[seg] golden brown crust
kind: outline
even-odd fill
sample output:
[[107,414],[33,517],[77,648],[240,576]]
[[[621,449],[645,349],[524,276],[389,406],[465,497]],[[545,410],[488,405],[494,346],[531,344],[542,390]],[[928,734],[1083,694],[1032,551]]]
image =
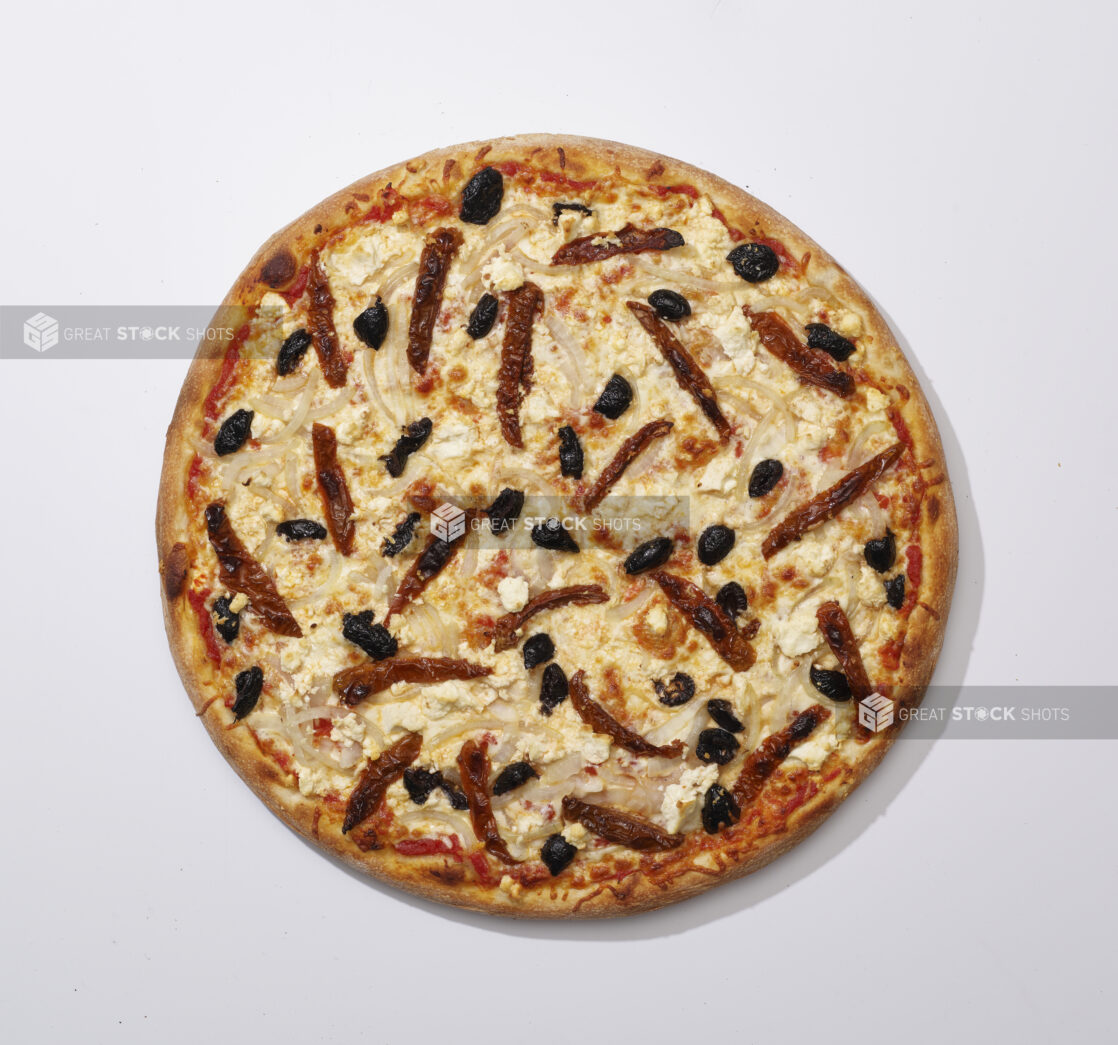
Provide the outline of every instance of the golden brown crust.
[[[202,425],[205,399],[221,370],[220,352],[201,349],[186,377],[168,432],[155,523],[164,615],[174,660],[198,714],[226,759],[277,816],[352,867],[431,900],[516,917],[604,917],[645,911],[685,898],[762,867],[804,839],[875,768],[896,736],[896,727],[870,737],[853,765],[832,755],[820,771],[818,789],[785,815],[774,832],[745,822],[721,834],[714,849],[702,834],[683,853],[688,866],[648,865],[618,881],[596,882],[563,875],[515,897],[495,886],[468,880],[461,863],[449,857],[402,857],[390,848],[364,853],[341,835],[342,810],[323,810],[322,800],[300,796],[293,777],[264,754],[246,726],[233,724],[184,589],[204,551],[191,533],[184,494],[193,453],[192,435]],[[373,174],[338,192],[271,237],[255,255],[231,289],[225,305],[255,304],[263,290],[289,288],[314,250],[376,202],[388,184],[400,189],[426,176],[441,181],[454,196],[477,167],[506,160],[523,162],[583,181],[620,172],[653,185],[690,184],[717,202],[729,225],[781,239],[796,257],[810,251],[813,276],[823,275],[829,288],[869,318],[867,336],[862,339],[870,367],[910,393],[900,411],[927,486],[920,508],[919,542],[923,552],[923,577],[901,655],[898,697],[909,707],[918,704],[930,680],[943,639],[957,564],[957,528],[955,510],[938,430],[914,374],[884,322],[860,288],[825,252],[776,212],[720,178],[682,162],[619,143],[570,136],[524,135],[444,148]],[[788,775],[778,771],[764,794],[788,785]],[[218,315],[213,326],[223,325],[228,316]]]

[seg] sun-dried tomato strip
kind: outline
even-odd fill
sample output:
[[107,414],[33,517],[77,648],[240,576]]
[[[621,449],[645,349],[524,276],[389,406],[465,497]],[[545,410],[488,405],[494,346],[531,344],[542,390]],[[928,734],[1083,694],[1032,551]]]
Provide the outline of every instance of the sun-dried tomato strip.
[[580,669],[570,678],[569,693],[572,705],[579,716],[594,732],[609,736],[621,747],[637,755],[673,758],[680,756],[685,748],[682,741],[677,740],[666,746],[655,745],[615,719],[599,704],[591,698],[585,680],[586,672]]
[[443,227],[435,230],[426,242],[421,255],[415,287],[408,334],[407,355],[410,365],[417,373],[422,374],[426,368],[435,324],[441,306],[445,284],[450,265],[462,242],[462,235],[457,229]]
[[628,224],[617,232],[584,236],[566,243],[556,251],[551,261],[551,265],[574,265],[601,261],[620,254],[635,254],[651,251],[662,251],[685,245],[685,241],[680,233],[669,228],[659,227],[645,230]]
[[545,591],[533,597],[521,610],[509,613],[497,619],[495,623],[495,651],[500,652],[513,648],[516,644],[516,632],[527,620],[544,610],[570,604],[582,605],[599,604],[608,601],[608,593],[599,585],[590,584],[564,587]]
[[524,396],[530,391],[533,367],[532,354],[532,328],[537,315],[543,307],[544,299],[541,289],[530,281],[506,295],[506,325],[502,345],[500,364],[498,372],[497,409],[501,430],[506,442],[517,448],[523,448],[519,412]]
[[353,519],[353,504],[343,470],[337,460],[337,443],[334,429],[316,422],[312,427],[312,445],[317,479],[327,525],[336,548],[344,555],[352,555],[356,531]]
[[368,662],[338,672],[333,678],[333,690],[347,706],[355,706],[368,697],[387,689],[396,682],[416,684],[433,684],[451,680],[468,680],[493,674],[491,668],[461,659],[434,657],[394,657],[382,661]]
[[485,744],[469,738],[462,746],[457,760],[463,790],[467,798],[472,826],[475,834],[487,851],[507,864],[519,863],[512,856],[500,834],[491,806],[489,791],[490,762]]
[[836,369],[827,354],[803,344],[784,320],[776,313],[770,311],[755,313],[747,305],[743,305],[743,312],[767,350],[794,370],[802,382],[824,388],[844,398],[852,394],[855,386],[853,377],[849,373]]
[[583,512],[590,512],[602,501],[612,487],[621,477],[631,462],[654,440],[667,435],[673,429],[673,423],[664,419],[659,419],[645,425],[622,443],[614,457],[587,492],[576,499],[576,507]]
[[738,776],[731,790],[732,797],[742,811],[758,797],[766,781],[787,758],[793,749],[808,738],[818,725],[830,717],[831,712],[817,704],[797,714],[786,728],[772,734],[759,744],[745,759]]
[[792,542],[797,541],[809,530],[833,517],[844,507],[865,493],[904,452],[904,444],[896,443],[849,473],[836,483],[787,515],[765,538],[762,544],[763,557],[768,559]]
[[350,794],[342,829],[344,835],[376,812],[389,785],[399,779],[407,767],[418,757],[422,744],[422,734],[412,732],[407,734],[368,763]]
[[334,322],[334,300],[327,276],[316,254],[311,260],[308,285],[308,327],[321,369],[328,385],[334,389],[345,386],[348,366],[344,352],[339,343]]
[[275,633],[292,637],[302,637],[302,630],[268,574],[261,565],[254,560],[232,528],[222,503],[216,501],[206,508],[205,517],[209,538],[218,558],[222,582],[228,589],[247,596],[254,612],[260,617],[266,627]]
[[670,328],[650,306],[638,301],[626,301],[627,306],[657,346],[666,361],[672,367],[678,384],[695,399],[702,412],[717,430],[721,442],[727,442],[733,429],[719,407],[713,387],[702,368],[681,343]]
[[[462,537],[448,542],[432,534],[428,539],[422,551],[401,580],[391,601],[385,617],[385,623],[422,593],[430,582],[448,565],[464,542]],[[477,509],[468,509],[466,513],[467,528],[479,513]]]
[[837,601],[828,601],[819,607],[816,614],[820,629],[847,678],[853,698],[859,701],[873,693],[873,686],[865,669],[857,642],[848,619]]
[[685,840],[682,834],[673,834],[639,816],[608,807],[589,803],[568,794],[562,801],[562,815],[565,820],[578,822],[590,832],[607,841],[641,851],[664,851],[676,848]]
[[656,571],[652,575],[670,601],[687,619],[694,628],[704,635],[711,646],[727,664],[738,671],[748,670],[755,662],[756,654],[745,633],[740,630],[730,615],[700,588],[684,578],[662,571]]

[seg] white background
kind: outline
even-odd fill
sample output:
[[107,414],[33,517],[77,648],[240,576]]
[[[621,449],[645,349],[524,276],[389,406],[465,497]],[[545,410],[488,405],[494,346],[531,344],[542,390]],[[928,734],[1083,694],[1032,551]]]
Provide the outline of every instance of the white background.
[[[316,4],[275,2],[253,9],[236,4],[21,4],[5,13],[2,303],[213,304],[264,238],[314,202],[367,172],[438,145],[520,131],[562,131],[622,140],[690,160],[752,190],[830,249],[885,309],[920,375],[941,427],[957,495],[962,543],[956,599],[937,680],[943,683],[1113,683],[1116,493],[1112,407],[1116,384],[1114,7],[1101,4],[572,3]],[[3,689],[0,1026],[11,1041],[191,1041],[208,1032],[229,1040],[673,1041],[696,1037],[751,1041],[1097,1040],[1112,1022],[1116,863],[1112,742],[900,742],[871,780],[806,844],[754,877],[654,915],[610,923],[513,924],[423,904],[345,873],[274,820],[226,766],[191,713],[167,652],[159,613],[152,522],[163,435],[187,363],[50,360],[0,363],[0,444],[4,449]]]

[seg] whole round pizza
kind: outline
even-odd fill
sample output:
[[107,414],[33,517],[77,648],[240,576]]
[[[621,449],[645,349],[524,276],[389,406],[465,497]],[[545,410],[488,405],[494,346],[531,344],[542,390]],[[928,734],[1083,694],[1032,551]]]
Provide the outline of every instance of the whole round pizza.
[[614,916],[674,902],[758,868],[806,837],[879,762],[932,677],[953,588],[958,535],[942,445],[915,377],[879,313],[830,256],[762,202],[705,171],[633,147],[583,138],[532,134],[441,149],[377,173],[332,196],[270,239],[236,281],[190,369],[168,433],[156,523],[166,622],[175,661],[200,717],[238,774],[291,826],[352,866],[428,898],[503,915]]

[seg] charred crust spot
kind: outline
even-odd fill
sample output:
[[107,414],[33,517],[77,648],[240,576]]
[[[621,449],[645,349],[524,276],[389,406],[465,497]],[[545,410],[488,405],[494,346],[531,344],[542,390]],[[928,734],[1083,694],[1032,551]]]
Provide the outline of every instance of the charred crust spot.
[[941,509],[939,498],[933,495],[928,498],[927,505],[928,517],[931,522],[937,522]]
[[653,179],[662,175],[665,169],[661,161],[657,160],[652,163],[645,174],[649,179]]
[[448,865],[440,868],[436,867],[426,869],[429,876],[445,884],[456,885],[464,881],[466,874],[464,868],[458,865]]
[[561,147],[557,147],[557,153],[560,169],[566,169],[566,155],[564,149]]
[[164,585],[168,600],[174,601],[182,592],[185,586],[188,566],[188,555],[185,543],[179,542],[172,547],[161,565]]
[[315,225],[314,230],[314,234],[318,235],[323,231],[323,227],[321,223]]
[[285,248],[274,254],[266,261],[261,270],[261,280],[274,289],[284,286],[294,278],[297,269],[296,260],[291,252]]
[[444,183],[448,181],[457,165],[457,161],[455,159],[451,158],[445,161],[442,173],[442,180]]
[[485,145],[476,153],[475,159],[479,164],[492,149],[492,145]]

